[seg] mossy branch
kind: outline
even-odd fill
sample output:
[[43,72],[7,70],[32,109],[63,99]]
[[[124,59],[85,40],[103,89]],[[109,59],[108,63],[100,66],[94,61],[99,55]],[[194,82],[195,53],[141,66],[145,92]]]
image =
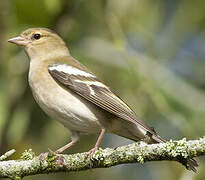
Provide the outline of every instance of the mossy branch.
[[115,149],[105,148],[107,149],[100,149],[94,154],[92,162],[91,162],[86,153],[80,153],[69,155],[55,155],[51,153],[43,159],[42,156],[35,156],[31,150],[25,151],[22,156],[21,159],[17,160],[0,161],[0,178],[5,177],[12,179],[20,179],[25,176],[57,172],[64,172],[79,171],[88,169],[93,168],[104,168],[114,166],[119,164],[132,163],[143,163],[149,161],[173,160],[176,161],[176,157],[191,158],[199,156],[205,155],[205,137],[198,140],[193,140],[187,141],[184,139],[177,141],[170,141],[166,143],[149,145],[143,142],[135,143],[125,146],[119,147]]

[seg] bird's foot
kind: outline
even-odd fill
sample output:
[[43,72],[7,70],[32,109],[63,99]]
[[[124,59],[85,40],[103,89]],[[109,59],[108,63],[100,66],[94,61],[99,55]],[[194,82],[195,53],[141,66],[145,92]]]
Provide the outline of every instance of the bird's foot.
[[45,153],[41,153],[39,156],[40,162],[46,159],[47,158],[49,153],[47,152],[43,152]]
[[48,149],[48,156],[53,156],[57,154],[59,153],[56,151],[54,151],[49,148]]
[[42,161],[46,159],[47,157],[51,157],[56,155],[57,153],[58,155],[58,152],[54,152],[54,151],[48,148],[48,152],[41,153],[39,156],[40,161]]
[[98,147],[95,147],[93,148],[85,154],[87,155],[87,159],[88,157],[90,161],[90,168],[92,168],[94,164],[94,160],[93,156],[98,149]]
[[89,157],[90,163],[90,168],[92,168],[94,164],[94,160],[93,156],[98,149],[98,147],[95,147],[93,148],[86,153],[87,157],[88,159]]
[[86,153],[88,158],[92,161],[94,160],[93,157],[93,156],[98,149],[98,147],[95,147],[93,148]]
[[[44,161],[45,160],[50,157],[51,158],[55,156],[55,160],[57,165],[64,165],[64,156],[63,155],[58,155],[58,154],[60,153],[56,151],[55,152],[48,148],[48,152],[42,153],[39,155],[40,162]],[[58,156],[57,155],[56,157],[57,154]]]

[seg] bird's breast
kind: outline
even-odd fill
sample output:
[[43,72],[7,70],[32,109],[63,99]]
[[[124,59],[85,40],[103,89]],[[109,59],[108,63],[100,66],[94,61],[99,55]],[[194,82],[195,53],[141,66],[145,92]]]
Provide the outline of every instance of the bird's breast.
[[62,88],[50,75],[47,70],[47,67],[44,71],[39,69],[35,71],[35,68],[31,66],[29,72],[29,84],[32,90],[33,95],[36,101],[40,106],[50,117],[59,121],[66,127],[72,130],[78,131],[84,133],[96,133],[100,131],[101,127],[99,122],[99,118],[106,118],[103,113],[98,107],[84,99],[79,96],[70,90]]

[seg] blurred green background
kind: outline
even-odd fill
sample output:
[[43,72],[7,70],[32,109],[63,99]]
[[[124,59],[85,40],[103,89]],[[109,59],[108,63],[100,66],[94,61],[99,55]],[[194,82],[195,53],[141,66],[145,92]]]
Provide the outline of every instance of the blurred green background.
[[[16,0],[10,1],[0,0],[0,148],[1,154],[9,149],[14,148],[18,151],[12,158],[18,158],[25,149],[32,148],[37,154],[47,151],[47,148],[56,149],[68,142],[70,137],[69,131],[60,124],[46,116],[35,102],[30,91],[27,80],[29,61],[22,48],[7,43],[8,38],[15,36],[29,27],[45,27],[53,29],[66,41],[72,55],[88,67],[117,94],[128,103],[140,118],[147,124],[154,127],[159,134],[166,139],[180,139],[184,137],[188,139],[196,139],[203,136],[205,131],[204,119],[205,115],[205,7],[204,0],[112,0],[91,0],[87,1],[79,0],[37,0],[33,1],[23,0]],[[200,165],[197,174],[186,171],[180,164],[173,162],[153,162],[142,164],[136,164],[122,165],[106,169],[97,169],[67,174],[63,173],[26,177],[25,179],[37,180],[71,179],[75,180],[82,179],[116,179],[120,180],[129,179],[171,180],[175,179],[186,180],[200,180],[205,179],[205,157],[197,158]],[[83,152],[90,149],[95,143],[97,136],[84,136],[78,144],[65,153]],[[133,142],[114,135],[107,135],[103,140],[102,147],[115,147]]]

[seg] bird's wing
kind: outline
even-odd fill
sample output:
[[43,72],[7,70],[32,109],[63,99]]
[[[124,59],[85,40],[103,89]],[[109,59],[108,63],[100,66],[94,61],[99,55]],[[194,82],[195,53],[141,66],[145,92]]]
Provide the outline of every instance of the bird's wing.
[[108,87],[98,80],[95,75],[86,70],[79,69],[75,67],[64,64],[57,63],[48,67],[48,70],[50,74],[57,82],[58,83],[65,88],[71,89],[73,91],[94,104],[103,109],[123,119],[131,122],[141,126],[145,131],[147,131],[152,134],[156,134],[154,130],[138,120],[134,112],[118,97],[113,93],[111,91]]

